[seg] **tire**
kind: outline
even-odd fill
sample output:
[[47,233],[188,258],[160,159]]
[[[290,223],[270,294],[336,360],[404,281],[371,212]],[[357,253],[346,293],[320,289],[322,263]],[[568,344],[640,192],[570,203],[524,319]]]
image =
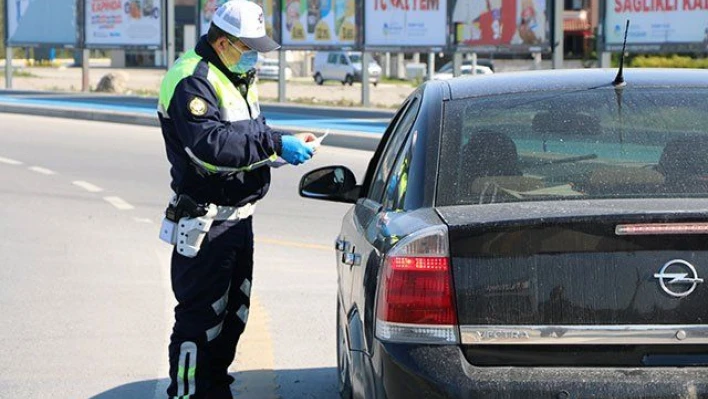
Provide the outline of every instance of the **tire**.
[[376,82],[373,82],[373,86],[376,87],[377,87],[378,83],[378,81],[374,81]]
[[338,386],[339,395],[341,399],[352,399],[353,395],[349,362],[347,359],[347,347],[345,337],[342,330],[343,328],[340,324],[340,319],[341,313],[339,299],[337,301],[336,335],[337,345],[337,364]]
[[316,73],[314,77],[314,79],[317,85],[323,85],[324,81],[320,73]]
[[351,75],[347,75],[345,78],[345,82],[344,80],[343,84],[348,84],[346,85],[352,86],[354,81],[353,77]]

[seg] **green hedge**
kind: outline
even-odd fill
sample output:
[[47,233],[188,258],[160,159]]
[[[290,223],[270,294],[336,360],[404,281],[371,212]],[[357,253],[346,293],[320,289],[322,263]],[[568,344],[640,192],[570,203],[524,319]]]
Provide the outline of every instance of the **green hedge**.
[[708,68],[708,58],[693,58],[689,56],[672,55],[670,56],[637,56],[632,59],[630,63],[630,67],[655,68]]

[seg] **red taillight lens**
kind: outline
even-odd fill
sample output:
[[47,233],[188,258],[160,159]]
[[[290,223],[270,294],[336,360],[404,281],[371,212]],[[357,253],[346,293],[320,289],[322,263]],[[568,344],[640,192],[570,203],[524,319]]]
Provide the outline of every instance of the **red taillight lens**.
[[456,310],[454,305],[452,284],[448,257],[393,256],[386,258],[378,299],[377,318],[382,321],[396,323],[435,325],[453,325],[457,324]]

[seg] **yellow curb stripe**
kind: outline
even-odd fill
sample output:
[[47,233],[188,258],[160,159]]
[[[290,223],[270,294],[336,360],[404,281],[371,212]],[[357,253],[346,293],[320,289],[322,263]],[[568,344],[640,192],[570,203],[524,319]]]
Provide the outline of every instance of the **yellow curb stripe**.
[[240,338],[237,350],[236,360],[232,366],[232,372],[236,372],[235,383],[231,386],[236,398],[243,399],[278,399],[276,377],[274,370],[274,348],[269,326],[269,320],[266,310],[254,295],[251,299],[248,322],[244,333]]

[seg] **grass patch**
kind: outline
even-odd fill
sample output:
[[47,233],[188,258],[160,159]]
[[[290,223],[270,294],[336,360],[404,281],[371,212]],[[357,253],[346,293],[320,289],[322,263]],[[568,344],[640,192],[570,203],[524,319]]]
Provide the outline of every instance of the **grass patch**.
[[381,77],[380,79],[380,83],[392,84],[394,85],[409,86],[415,88],[417,88],[423,80],[412,80],[402,79],[387,77]]
[[137,89],[133,90],[127,90],[125,94],[130,95],[134,95],[142,97],[158,97],[159,95],[159,91],[151,89]]
[[14,69],[13,70],[13,77],[26,78],[40,78],[40,76],[34,74],[29,71]]
[[689,56],[674,55],[668,56],[637,56],[632,59],[630,63],[631,67],[652,68],[699,68],[704,69],[708,68],[708,58],[693,58]]

